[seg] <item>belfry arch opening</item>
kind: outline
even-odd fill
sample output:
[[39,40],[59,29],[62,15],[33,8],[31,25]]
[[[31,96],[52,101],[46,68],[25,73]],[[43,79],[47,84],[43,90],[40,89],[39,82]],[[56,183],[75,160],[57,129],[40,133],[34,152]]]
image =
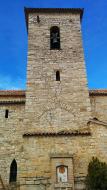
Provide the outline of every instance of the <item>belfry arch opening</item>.
[[60,49],[60,31],[59,27],[55,26],[54,26],[50,28],[50,49]]
[[16,182],[17,180],[17,163],[15,159],[14,159],[11,164],[10,167],[10,172],[9,183]]

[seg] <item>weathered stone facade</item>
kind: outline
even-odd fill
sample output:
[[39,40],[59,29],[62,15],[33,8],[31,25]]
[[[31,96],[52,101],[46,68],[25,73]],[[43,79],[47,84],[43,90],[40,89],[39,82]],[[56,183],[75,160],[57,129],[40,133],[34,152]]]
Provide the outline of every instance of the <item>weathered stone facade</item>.
[[[87,173],[87,167],[92,156],[96,156],[105,162],[107,159],[107,119],[106,115],[107,109],[107,90],[92,91],[88,91],[87,84],[81,36],[81,26],[80,21],[83,13],[83,9],[25,9],[28,32],[28,56],[27,79],[27,88],[26,92],[22,91],[0,91],[0,117],[1,121],[0,130],[0,173],[2,180],[1,185],[2,187],[4,183],[7,188],[13,188],[17,184],[17,188],[24,190],[34,189],[61,190],[81,190],[85,189],[84,179]],[[53,26],[57,26],[60,30],[60,49],[50,49],[50,28]],[[11,163],[15,158],[17,166],[17,183],[10,183],[9,185],[10,171],[12,167]],[[56,81],[56,71],[60,72],[60,80]]]

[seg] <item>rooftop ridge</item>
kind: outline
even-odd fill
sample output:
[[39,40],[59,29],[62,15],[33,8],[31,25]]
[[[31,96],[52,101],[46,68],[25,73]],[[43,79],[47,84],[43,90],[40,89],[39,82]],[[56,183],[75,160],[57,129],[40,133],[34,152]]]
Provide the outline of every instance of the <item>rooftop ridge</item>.
[[107,89],[91,89],[93,90],[89,90],[89,95],[107,95]]
[[29,8],[25,7],[24,10],[30,12],[43,12],[47,13],[56,12],[60,13],[67,12],[78,11],[76,12],[80,11],[78,12],[83,12],[84,9],[82,8]]

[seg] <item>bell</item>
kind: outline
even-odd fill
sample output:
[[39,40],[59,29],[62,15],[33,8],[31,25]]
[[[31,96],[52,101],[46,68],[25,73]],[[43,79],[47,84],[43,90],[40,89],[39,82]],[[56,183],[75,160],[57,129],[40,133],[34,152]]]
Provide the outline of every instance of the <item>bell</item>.
[[53,38],[53,43],[57,43],[58,42],[57,38]]
[[52,35],[53,41],[53,43],[57,43],[58,41],[58,33],[53,33]]

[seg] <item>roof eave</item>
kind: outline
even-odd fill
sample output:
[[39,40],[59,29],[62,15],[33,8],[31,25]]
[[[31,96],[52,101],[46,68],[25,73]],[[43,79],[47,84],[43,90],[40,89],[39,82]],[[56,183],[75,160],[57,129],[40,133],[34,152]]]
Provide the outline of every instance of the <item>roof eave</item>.
[[89,95],[92,96],[107,96],[107,89],[100,89],[96,90],[97,89],[93,90],[89,90]]
[[82,8],[28,8],[24,7],[25,17],[27,30],[28,32],[28,14],[31,13],[79,13],[80,14],[80,18],[81,20],[83,15],[84,9]]

